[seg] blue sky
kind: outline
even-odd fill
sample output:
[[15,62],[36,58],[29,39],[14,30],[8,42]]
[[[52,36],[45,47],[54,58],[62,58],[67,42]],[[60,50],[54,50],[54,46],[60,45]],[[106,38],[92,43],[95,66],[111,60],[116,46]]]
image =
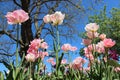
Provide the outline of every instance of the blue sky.
[[[120,8],[120,1],[118,0],[103,0],[102,4],[98,5],[96,5],[95,10],[96,8],[97,12],[93,12],[91,11],[90,10],[89,15],[93,15],[98,13],[102,8],[103,10],[104,5],[108,6],[107,7],[107,14],[109,14],[109,11],[113,8]],[[81,28],[83,32],[84,31],[84,27],[88,22],[88,17],[86,17],[83,22],[81,22],[78,24],[76,24],[76,28],[77,26],[79,30],[80,29],[81,31]],[[77,41],[70,43],[74,46],[77,46],[79,49],[84,46],[82,45],[81,44],[81,39],[79,38],[78,37]],[[88,8],[90,4],[88,4],[89,2],[89,0],[84,0],[82,4],[85,8]],[[0,71],[7,70],[4,65],[3,66],[0,62]],[[74,58],[79,55],[74,55],[73,59]],[[95,5],[95,4],[94,3],[94,5]],[[69,43],[69,42],[68,41],[68,43]]]

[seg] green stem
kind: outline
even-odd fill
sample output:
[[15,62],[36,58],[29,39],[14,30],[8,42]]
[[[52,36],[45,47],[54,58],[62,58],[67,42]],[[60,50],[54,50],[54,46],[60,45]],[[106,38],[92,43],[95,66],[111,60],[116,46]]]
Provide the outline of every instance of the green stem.
[[59,65],[58,58],[58,53],[60,49],[59,38],[59,34],[58,27],[56,27],[56,32],[57,40],[57,44],[56,48],[57,46],[56,51],[56,66],[57,76],[58,74],[58,66],[59,68],[58,63]]
[[90,75],[90,80],[92,80],[93,73],[92,70],[92,63],[90,59],[90,66],[91,64],[90,71],[91,74]]
[[102,65],[102,59],[100,57],[100,80],[102,79],[102,69],[101,71]]
[[109,80],[109,76],[108,69],[108,50],[110,49],[106,48],[105,51],[105,55],[106,53],[105,57],[107,58],[107,62],[105,62],[106,75],[107,75],[106,78],[108,80]]
[[58,26],[57,29],[57,42],[58,52],[60,49],[60,44],[59,33]]
[[30,63],[30,79],[31,77],[31,61]]
[[17,39],[16,52],[16,66],[18,66],[18,50],[19,44],[18,46],[19,34],[19,24],[17,24],[17,33],[16,37],[17,35]]

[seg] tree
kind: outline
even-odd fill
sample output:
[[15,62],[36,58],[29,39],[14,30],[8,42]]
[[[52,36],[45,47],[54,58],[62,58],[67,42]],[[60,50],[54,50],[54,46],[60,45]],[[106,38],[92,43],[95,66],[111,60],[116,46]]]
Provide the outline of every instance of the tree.
[[[31,41],[35,38],[39,38],[40,37],[46,39],[48,35],[49,36],[53,37],[54,36],[53,31],[51,27],[47,27],[51,25],[46,25],[43,21],[43,19],[42,19],[44,15],[53,13],[58,10],[60,10],[64,13],[66,14],[66,22],[65,20],[63,26],[65,26],[63,31],[63,27],[60,27],[59,30],[60,30],[62,34],[61,35],[65,37],[73,37],[73,35],[71,34],[77,33],[76,30],[77,32],[76,28],[72,28],[74,27],[75,19],[77,20],[78,19],[76,18],[81,16],[77,14],[83,14],[87,11],[82,6],[82,1],[60,0],[33,0],[35,1],[29,0],[9,0],[3,1],[1,0],[0,5],[1,3],[1,15],[0,19],[1,21],[0,32],[1,42],[0,40],[1,45],[0,50],[0,54],[5,57],[12,56],[15,54],[15,51],[13,51],[15,47],[13,46],[15,45],[17,40],[16,39],[16,29],[15,25],[14,27],[7,25],[6,20],[4,16],[8,11],[13,11],[15,9],[22,9],[27,12],[29,13],[30,19],[24,23],[20,25],[20,40],[18,41],[19,43],[20,48],[19,52],[21,57],[23,56],[21,55],[28,52],[25,51],[27,51],[30,41]],[[1,57],[1,61],[5,59],[4,58],[2,59]],[[2,6],[5,4],[6,4],[6,6]],[[4,39],[3,41],[3,37],[5,37]],[[11,6],[13,7],[8,7]],[[6,40],[7,38],[7,42]]]

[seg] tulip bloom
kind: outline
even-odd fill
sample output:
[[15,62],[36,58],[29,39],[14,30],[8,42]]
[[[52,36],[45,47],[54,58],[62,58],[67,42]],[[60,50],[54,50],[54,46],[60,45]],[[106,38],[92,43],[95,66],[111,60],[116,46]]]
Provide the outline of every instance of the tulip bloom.
[[114,69],[115,72],[120,72],[120,67],[117,67],[115,68]]
[[88,39],[82,39],[83,44],[86,45],[87,45],[91,44],[92,40]]
[[76,57],[78,58],[74,59],[72,64],[72,68],[77,69],[79,69],[83,67],[83,65],[86,61],[81,57]]
[[85,29],[88,33],[89,31],[92,32],[96,32],[98,29],[99,27],[100,26],[95,23],[90,23],[85,26]]
[[65,14],[63,14],[59,11],[54,12],[56,13],[50,15],[50,20],[52,21],[53,25],[61,25],[62,24],[65,17]]
[[98,37],[102,40],[104,40],[106,38],[106,34],[102,34]]
[[113,40],[109,38],[108,40],[107,38],[103,40],[103,43],[106,48],[109,48],[114,46],[115,45],[115,41],[111,41]]
[[42,42],[40,46],[41,48],[46,49],[48,48],[48,44],[46,42]]
[[27,54],[25,57],[28,62],[34,62],[36,58],[34,54],[30,53],[31,54]]
[[63,14],[59,11],[54,12],[56,13],[49,15],[48,13],[45,17],[44,15],[43,21],[46,23],[48,23],[53,22],[51,23],[55,26],[60,25],[62,24],[65,17],[65,14]]
[[30,44],[28,49],[27,52],[29,54],[34,54],[36,58],[41,58],[43,60],[45,56],[48,56],[48,52],[45,52],[39,51],[39,48],[43,49],[47,49],[48,48],[48,44],[45,42],[43,42],[43,39],[35,39],[29,43],[32,43]]
[[40,53],[38,50],[37,57],[37,58],[41,58],[42,61],[46,55],[47,57],[49,55],[48,52],[44,52],[40,51]]
[[46,61],[50,63],[51,63],[52,66],[56,65],[55,61],[54,63],[54,58],[50,58]]
[[96,43],[96,51],[99,53],[105,53],[105,51],[103,41],[100,41],[100,43],[99,41],[97,45]]
[[66,52],[71,49],[71,45],[69,44],[65,44],[63,45],[62,45],[61,49]]
[[62,45],[61,49],[66,52],[70,50],[71,51],[76,51],[77,49],[77,47],[73,46],[72,46],[69,44],[66,44]]
[[18,24],[19,22],[19,24],[24,22],[28,20],[29,18],[28,13],[27,13],[23,10],[16,10],[12,12],[8,12],[6,16],[5,16],[7,19],[8,24]]
[[44,16],[43,21],[46,23],[52,22],[51,21],[49,13],[48,15]]
[[77,47],[73,46],[72,46],[70,50],[71,51],[76,51],[77,49]]

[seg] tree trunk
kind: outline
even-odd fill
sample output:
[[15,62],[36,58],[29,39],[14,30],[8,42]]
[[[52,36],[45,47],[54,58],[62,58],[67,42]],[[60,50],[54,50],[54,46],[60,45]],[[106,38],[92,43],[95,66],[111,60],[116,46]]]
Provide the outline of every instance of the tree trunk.
[[[21,34],[22,42],[26,45],[21,47],[21,52],[20,57],[22,57],[23,53],[27,54],[27,52],[29,45],[30,41],[34,40],[33,39],[33,36],[31,26],[32,28],[31,23],[31,19],[27,20],[26,22],[22,23],[21,28]],[[30,0],[21,0],[22,9],[27,12],[29,11],[29,8]]]

